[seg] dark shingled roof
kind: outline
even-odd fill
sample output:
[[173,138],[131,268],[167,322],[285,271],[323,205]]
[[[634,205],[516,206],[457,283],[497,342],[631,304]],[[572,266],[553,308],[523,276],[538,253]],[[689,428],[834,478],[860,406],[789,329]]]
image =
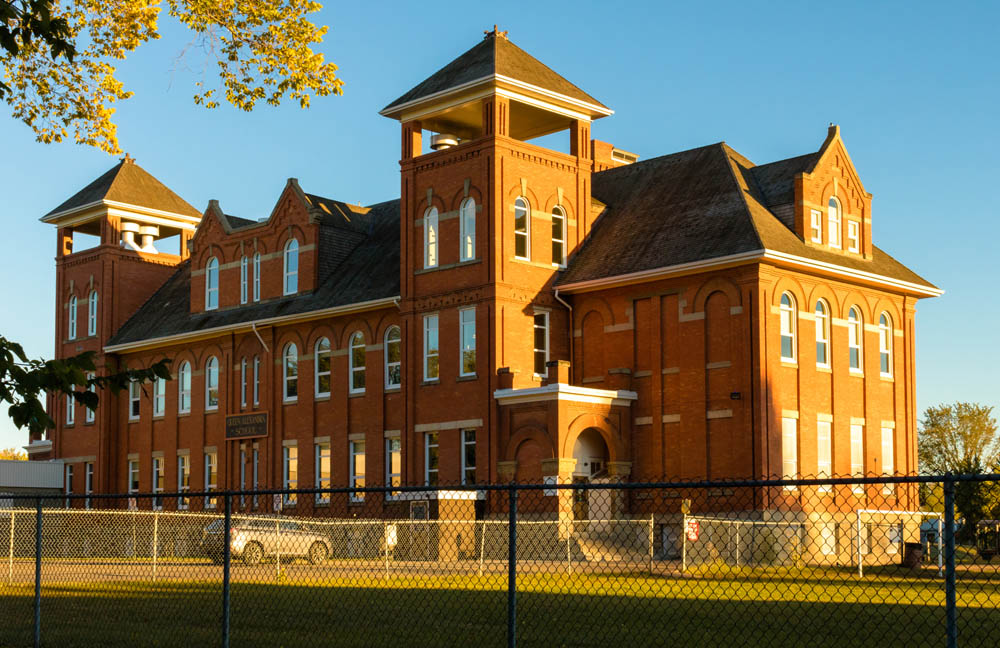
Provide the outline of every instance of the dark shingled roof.
[[102,199],[189,216],[199,217],[203,214],[188,203],[139,166],[130,157],[125,159],[48,213],[43,218],[96,202]]
[[502,75],[580,100],[606,108],[603,104],[530,55],[505,37],[488,34],[485,39],[445,66],[387,106],[382,112],[400,105],[438,93],[493,74]]
[[876,246],[870,260],[807,245],[767,207],[793,202],[791,181],[796,173],[811,170],[819,156],[818,152],[757,167],[723,142],[608,170],[593,175],[592,196],[607,205],[587,241],[572,259],[556,285],[599,279],[766,249],[880,275],[933,288],[935,287]]
[[[183,262],[171,277],[119,330],[107,344],[116,345],[287,315],[292,315],[399,295],[399,199],[374,205],[363,215],[365,224],[363,233],[335,222],[320,222],[318,283],[315,291],[243,306],[215,311],[190,313],[191,261]],[[310,201],[329,200],[310,195]]]

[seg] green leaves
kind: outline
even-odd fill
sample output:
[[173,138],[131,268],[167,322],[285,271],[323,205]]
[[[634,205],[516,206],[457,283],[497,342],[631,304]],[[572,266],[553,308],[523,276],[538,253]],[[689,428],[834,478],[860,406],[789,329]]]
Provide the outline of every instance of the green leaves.
[[[21,0],[17,2],[0,0],[0,48],[12,57],[18,56],[23,46],[31,46],[35,39],[40,39],[49,49],[49,54],[52,59],[62,56],[71,63],[76,52],[72,39],[73,35],[66,19],[52,16],[53,0]],[[0,100],[12,88],[0,81]]]
[[29,360],[20,344],[0,336],[0,402],[9,403],[8,414],[17,428],[27,427],[30,433],[37,435],[56,426],[38,397],[45,392],[62,397],[69,396],[92,411],[96,409],[100,400],[99,391],[122,392],[132,383],[148,383],[160,378],[170,381],[169,359],[162,359],[148,368],[132,369],[97,375],[94,352],[90,351],[69,358],[57,360]]

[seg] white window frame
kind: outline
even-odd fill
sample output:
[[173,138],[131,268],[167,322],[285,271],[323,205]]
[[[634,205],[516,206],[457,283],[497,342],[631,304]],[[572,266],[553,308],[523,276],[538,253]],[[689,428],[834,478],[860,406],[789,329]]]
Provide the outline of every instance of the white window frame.
[[476,259],[476,202],[472,197],[468,197],[461,203],[460,210],[460,261],[469,261]]
[[[178,455],[177,460],[177,486],[178,492],[183,493],[190,491],[190,455]],[[183,496],[178,498],[178,502],[177,509],[186,511],[189,507],[189,498]]]
[[822,244],[823,240],[822,234],[823,232],[823,223],[822,212],[813,208],[810,212],[810,223],[811,235],[810,239],[812,242]]
[[283,295],[292,295],[298,293],[299,257],[299,243],[294,237],[285,243],[283,254]]
[[219,262],[217,258],[213,256],[207,261],[205,272],[205,310],[216,310],[219,305]]
[[[564,268],[566,264],[567,219],[565,209],[560,205],[556,205],[552,211],[552,250],[553,254],[552,262],[553,266]],[[556,228],[557,221],[559,224],[559,234],[557,237]]]
[[92,290],[88,297],[88,336],[97,336],[97,323],[98,301],[98,294],[96,290]]
[[258,495],[256,493],[259,487],[259,464],[260,454],[258,448],[254,447],[251,451],[252,469],[252,489],[255,493],[252,498],[252,505],[255,510],[258,507],[259,501]]
[[260,360],[258,355],[255,354],[253,364],[253,404],[255,407],[259,405],[260,377]]
[[432,206],[427,209],[424,214],[423,224],[424,254],[424,269],[438,268],[439,262],[439,217],[437,208]]
[[[473,485],[477,482],[475,474],[477,467],[475,452],[476,448],[477,434],[477,429],[463,429],[461,432],[460,444],[461,442],[461,481],[462,485]],[[473,459],[471,467],[467,462],[467,452],[471,446],[473,454]],[[467,474],[470,469],[473,473],[473,479],[470,481]]]
[[[367,347],[365,343],[364,334],[360,331],[355,331],[349,339],[349,347],[348,354],[350,375],[349,376],[349,392],[352,394],[363,394],[366,390],[366,383]],[[361,351],[360,357],[363,362],[359,365],[355,359],[355,353],[356,349]],[[360,386],[357,386],[356,379],[359,374],[362,378],[360,382],[364,383]]]
[[[84,407],[85,419],[85,423],[94,423],[96,419],[96,409],[92,409],[88,407]],[[88,373],[87,378],[88,382],[95,378],[95,373]],[[88,384],[88,391],[94,392],[94,387],[92,384]]]
[[[402,482],[402,449],[400,436],[390,437],[385,439],[385,485],[391,487],[401,486]],[[399,457],[399,471],[393,471],[393,455],[398,453]],[[392,496],[397,493],[391,493]]]
[[87,462],[84,464],[85,470],[85,488],[84,490],[86,497],[84,501],[84,505],[86,509],[90,509],[92,505],[90,496],[94,491],[94,462]]
[[152,500],[152,508],[155,510],[162,510],[163,506],[162,498],[155,495],[163,492],[164,488],[163,482],[165,474],[165,470],[163,457],[153,457],[151,467],[152,493],[154,494]]
[[[816,343],[816,363],[818,367],[826,368],[830,368],[831,364],[830,339],[831,329],[831,311],[829,306],[824,299],[817,300],[814,312]],[[823,351],[824,360],[820,361],[820,351],[821,347]]]
[[[828,479],[833,477],[832,444],[832,421],[817,420],[817,468],[816,477],[819,479]],[[832,488],[830,484],[818,486],[818,491],[822,493],[830,492]]]
[[[550,336],[550,313],[547,311],[541,311],[535,310],[533,314],[532,344],[533,348],[532,363],[534,377],[543,378],[547,375],[547,366],[550,359],[550,349],[551,345]],[[540,328],[544,330],[544,348],[537,348],[535,332]],[[543,372],[539,373],[536,366],[538,354],[544,352]],[[539,326],[539,318],[542,318],[543,324]]]
[[249,259],[245,255],[241,257],[240,266],[240,303],[245,305],[248,301],[249,265]]
[[240,382],[241,386],[240,393],[240,402],[241,408],[247,408],[247,373],[248,365],[246,357],[242,357],[240,364]]
[[[329,442],[315,443],[314,450],[314,466],[315,488],[322,489],[327,489],[331,487],[332,479],[332,460],[331,447]],[[331,493],[315,493],[315,502],[318,504],[330,504]],[[326,467],[326,478],[322,476],[324,460]]]
[[191,412],[192,380],[192,365],[186,361],[181,364],[178,374],[178,413],[184,414]]
[[[424,438],[424,482],[425,486],[434,486],[439,484],[440,452],[439,438],[437,432],[426,432]],[[431,468],[430,454],[433,447],[437,464],[434,468]],[[433,484],[431,478],[432,473],[434,477]]]
[[[798,421],[796,418],[784,417],[782,421],[782,480],[793,480],[798,479],[799,475],[798,446]],[[786,485],[782,488],[787,491],[792,491],[797,490],[797,487],[792,485]]]
[[[779,302],[779,321],[780,343],[779,347],[780,359],[785,362],[797,363],[797,299],[789,292],[783,292]],[[785,344],[788,339],[791,355],[786,355]]]
[[[520,196],[515,199],[514,208],[514,258],[524,260],[530,260],[531,256],[531,209],[530,204],[525,197]],[[524,229],[518,229],[517,223],[519,210],[523,210],[524,214]],[[523,238],[524,242],[525,251],[524,255],[519,255],[517,252],[519,236]]]
[[[385,387],[387,390],[400,388],[402,379],[401,369],[402,347],[401,328],[395,325],[391,325],[386,331],[384,341]],[[391,350],[394,345],[396,349],[396,360],[391,360],[392,355]],[[396,374],[396,381],[391,380],[394,373]]]
[[[459,375],[463,377],[477,376],[476,314],[476,307],[464,308],[459,310],[459,316],[460,332],[459,341],[460,345],[459,352]],[[471,371],[467,370],[466,365],[466,353],[471,352]]]
[[435,313],[423,315],[423,382],[436,382],[440,380],[440,342],[439,315]]
[[286,403],[290,403],[297,402],[298,396],[298,365],[299,359],[297,351],[297,345],[293,342],[289,342],[284,347],[282,353],[282,400]]
[[[332,387],[332,345],[330,341],[327,337],[322,337],[317,340],[314,349],[314,395],[318,398],[325,398],[330,396]],[[322,378],[326,378],[326,390],[321,389]],[[321,367],[321,363],[325,356],[326,366],[325,371]],[[325,349],[322,348],[325,342]]]
[[254,254],[253,261],[253,287],[252,296],[253,302],[259,302],[261,297],[261,254],[258,252]]
[[68,308],[68,340],[75,340],[77,336],[77,319],[78,301],[76,296],[70,296]]
[[[848,341],[849,369],[850,373],[862,374],[864,369],[863,339],[864,335],[864,319],[858,307],[853,306],[849,309],[848,318]],[[857,350],[857,366],[852,366],[851,352]]]
[[241,507],[245,506],[246,500],[245,492],[246,490],[246,459],[247,457],[245,448],[241,446],[239,452],[239,490],[240,488],[239,504]]
[[[858,424],[851,424],[850,429],[851,475],[854,478],[861,478],[865,477],[864,430],[864,425]],[[856,484],[851,488],[855,494],[862,494],[864,491],[864,484]]]
[[[881,429],[881,455],[882,474],[886,477],[891,477],[895,475],[895,463],[894,459],[895,445],[895,427],[882,426]],[[895,495],[895,484],[883,484],[883,495]]]
[[165,415],[166,407],[166,379],[158,377],[153,381],[153,417],[161,417]]
[[[212,356],[206,361],[205,368],[205,411],[218,411],[220,398],[219,379],[219,361],[216,356]],[[212,391],[215,390],[215,404],[212,403]]]
[[127,493],[137,493],[140,488],[139,482],[140,474],[140,467],[138,459],[129,459],[127,466],[128,474]]
[[[298,450],[297,445],[285,445],[282,451],[282,470],[283,488],[286,490],[292,490],[297,488],[298,482]],[[296,506],[297,495],[293,493],[283,493],[282,496],[284,506]],[[293,471],[295,475],[294,479],[291,476]]]
[[141,416],[141,384],[136,381],[129,382],[129,404],[128,417],[130,421],[138,421]]
[[842,249],[842,208],[839,199],[832,195],[828,202],[828,244],[830,248]]
[[66,410],[65,423],[67,426],[71,426],[75,424],[75,400],[72,394],[66,394]]
[[891,378],[893,375],[893,321],[890,315],[886,312],[882,312],[879,317],[879,322],[878,326],[879,334],[879,350],[880,372],[880,376]]
[[[218,456],[217,452],[206,452],[204,456],[204,490],[208,492],[217,490],[218,470]],[[216,509],[216,497],[206,495],[204,498],[204,509]]]
[[847,235],[848,247],[848,251],[854,253],[860,253],[860,222],[855,220],[848,219],[847,223],[848,231]]
[[[70,496],[73,492],[73,484],[74,468],[72,464],[66,464],[65,469],[65,481],[64,485],[65,491],[65,495]],[[65,508],[71,508],[71,501],[69,497],[65,497]]]
[[[366,449],[365,440],[353,440],[349,442],[349,483],[352,490],[350,494],[350,500],[353,502],[362,502],[365,498],[365,493],[353,491],[354,488],[365,488],[365,477],[367,465],[365,453]],[[358,461],[359,457],[361,461],[363,472],[358,473]]]

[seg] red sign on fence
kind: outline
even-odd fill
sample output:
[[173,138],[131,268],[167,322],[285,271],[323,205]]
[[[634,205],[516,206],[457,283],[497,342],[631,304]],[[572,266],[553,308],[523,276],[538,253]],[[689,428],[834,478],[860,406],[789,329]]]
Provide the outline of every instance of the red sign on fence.
[[686,527],[685,531],[688,541],[695,542],[698,540],[700,533],[700,523],[696,520],[688,520],[686,523]]

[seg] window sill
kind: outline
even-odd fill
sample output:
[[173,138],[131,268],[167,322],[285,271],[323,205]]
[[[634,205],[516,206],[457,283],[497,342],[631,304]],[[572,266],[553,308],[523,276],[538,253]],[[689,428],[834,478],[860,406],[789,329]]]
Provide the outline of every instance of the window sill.
[[206,408],[205,410],[205,414],[210,414],[218,412],[218,407],[213,407],[211,408]]
[[880,380],[887,382],[894,382],[894,376],[890,374],[880,374]]
[[864,377],[864,372],[860,370],[851,369],[850,371],[849,369],[849,375],[852,376],[862,378]]
[[817,365],[816,367],[816,371],[818,372],[832,374],[832,368],[828,365]]
[[328,401],[332,398],[330,393],[325,393],[323,394],[318,394],[314,395],[314,401]]
[[71,428],[75,427],[75,423],[64,423],[64,428]]
[[440,385],[440,379],[438,378],[434,378],[436,379],[430,379],[421,381],[420,385],[424,386]]
[[364,389],[359,391],[353,391],[349,392],[348,397],[351,398],[357,398],[365,396],[366,391],[365,393]]
[[456,382],[473,381],[478,379],[478,374],[470,374],[468,375],[461,375],[456,378]]
[[186,411],[180,412],[178,412],[177,417],[180,418],[185,418],[190,416],[191,414],[190,410]]
[[282,404],[285,405],[293,405],[297,403],[298,402],[297,398],[293,398],[295,399],[283,399]]
[[792,368],[798,368],[798,364],[796,360],[787,359],[783,357],[780,361],[781,366]]
[[422,268],[414,271],[413,275],[419,275],[424,274],[461,267],[478,264],[482,260],[477,258],[448,264],[439,264],[434,266]]
[[[141,418],[135,417],[137,418],[129,417],[128,422],[130,424],[137,423],[141,421]],[[72,424],[68,425],[72,427]]]
[[384,392],[387,393],[397,393],[401,392],[401,385],[394,385],[396,386],[386,387],[384,388]]

